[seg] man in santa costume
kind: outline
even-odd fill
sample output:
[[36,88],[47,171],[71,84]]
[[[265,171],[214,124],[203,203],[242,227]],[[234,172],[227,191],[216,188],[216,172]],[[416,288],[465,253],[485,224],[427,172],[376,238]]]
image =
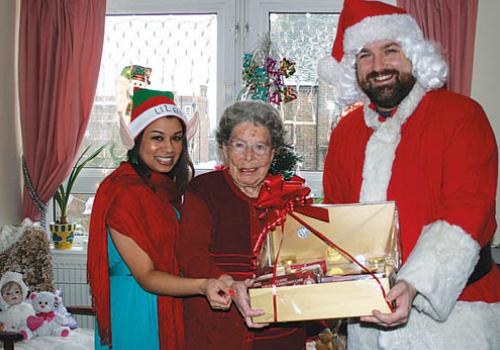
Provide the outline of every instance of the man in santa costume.
[[324,169],[324,186],[325,200],[330,203],[395,201],[398,207],[403,265],[397,275],[396,282],[387,295],[388,301],[396,303],[393,313],[385,314],[375,310],[372,315],[350,321],[348,328],[349,349],[500,349],[500,272],[491,257],[490,244],[496,229],[495,208],[498,164],[497,145],[491,128],[482,107],[470,98],[441,89],[446,80],[448,68],[435,46],[424,38],[416,22],[402,9],[376,1],[346,0],[341,14],[331,57],[320,62],[319,75],[334,86],[339,102],[345,106],[361,100],[363,105],[352,110],[340,120],[332,132]]

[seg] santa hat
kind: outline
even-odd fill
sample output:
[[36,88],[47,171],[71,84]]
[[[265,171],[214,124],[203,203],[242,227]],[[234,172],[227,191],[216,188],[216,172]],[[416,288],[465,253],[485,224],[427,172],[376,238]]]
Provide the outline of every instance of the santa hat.
[[418,82],[424,89],[429,90],[441,87],[446,81],[448,68],[436,45],[424,39],[422,32],[415,20],[401,8],[377,1],[353,0],[346,0],[340,16],[331,55],[318,63],[318,76],[335,87],[337,102],[344,106],[359,101],[363,94],[357,83],[355,65],[355,57],[365,45],[382,40],[394,40],[400,44],[405,55],[411,61],[413,68],[412,72]]
[[178,118],[182,123],[184,130],[186,130],[187,122],[182,110],[175,105],[173,92],[163,91],[136,88],[132,97],[132,104],[131,121],[127,126],[122,118],[120,118],[120,128],[122,141],[127,149],[133,149],[135,138],[151,123],[162,117],[170,116]]
[[[28,288],[26,284],[24,283],[22,274],[16,272],[8,271],[4,273],[4,274],[0,280],[0,291],[7,283],[12,282],[16,283],[20,288],[22,293],[22,297],[24,301],[25,300],[27,296],[28,292]],[[0,303],[2,304],[6,304],[6,303],[1,294],[0,295]]]

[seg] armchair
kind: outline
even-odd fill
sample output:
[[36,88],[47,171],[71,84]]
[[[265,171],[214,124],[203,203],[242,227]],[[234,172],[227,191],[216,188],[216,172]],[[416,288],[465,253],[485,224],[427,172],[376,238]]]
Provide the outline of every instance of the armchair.
[[[27,219],[19,226],[6,225],[0,232],[0,277],[7,271],[14,271],[23,274],[23,280],[29,287],[31,291],[54,291],[52,258],[50,252],[48,235],[44,229],[34,225]],[[94,344],[93,330],[76,328],[78,329],[71,331],[69,337],[60,337],[50,336],[36,337],[26,342],[22,341],[21,333],[0,331],[0,349],[11,350],[65,349],[66,350],[77,349],[81,350],[92,349]],[[66,307],[70,313],[76,314],[93,315],[90,307]]]

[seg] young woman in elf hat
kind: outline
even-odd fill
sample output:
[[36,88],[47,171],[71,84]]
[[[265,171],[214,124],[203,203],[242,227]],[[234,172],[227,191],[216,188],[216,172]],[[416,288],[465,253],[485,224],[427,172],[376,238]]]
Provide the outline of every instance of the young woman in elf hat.
[[180,198],[193,172],[187,149],[186,120],[173,101],[173,94],[169,92],[141,89],[134,91],[131,121],[128,126],[122,123],[122,139],[129,150],[127,161],[123,163],[101,183],[94,201],[90,225],[88,253],[88,272],[97,319],[95,349],[183,349],[183,335],[182,302],[179,296],[205,295],[213,308],[222,309],[228,308],[231,302],[223,275],[218,279],[193,279],[179,277],[179,269],[174,253],[175,242],[178,235]]

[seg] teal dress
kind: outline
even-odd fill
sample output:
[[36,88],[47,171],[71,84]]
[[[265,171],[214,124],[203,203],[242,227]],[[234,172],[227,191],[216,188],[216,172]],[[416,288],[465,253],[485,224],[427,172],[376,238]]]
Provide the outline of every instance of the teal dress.
[[[110,282],[110,305],[112,345],[112,350],[159,350],[158,322],[157,295],[144,290],[135,279],[117,250],[108,231],[107,235],[108,243],[108,258]],[[97,331],[97,322],[95,325],[95,349],[108,350],[110,347],[101,345],[100,338]]]

